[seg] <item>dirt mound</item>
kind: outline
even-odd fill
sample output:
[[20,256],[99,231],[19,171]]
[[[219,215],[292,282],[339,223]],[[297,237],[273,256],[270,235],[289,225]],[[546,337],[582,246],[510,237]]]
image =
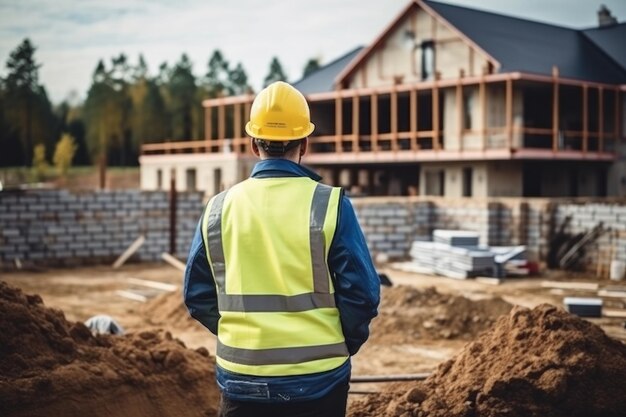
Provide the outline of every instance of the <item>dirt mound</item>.
[[538,416],[565,417],[623,417],[626,407],[626,345],[609,337],[597,326],[549,305],[541,305],[532,310],[515,307],[508,316],[501,317],[493,328],[465,347],[459,355],[443,364],[424,382],[399,384],[389,388],[388,392],[355,402],[348,413],[352,417],[396,416],[443,417],[515,417]]
[[199,326],[198,322],[191,318],[184,304],[182,290],[162,294],[150,300],[144,304],[141,311],[151,325],[166,325],[175,324],[177,329],[187,329]]
[[419,289],[408,286],[396,286],[394,287],[383,287],[379,315],[372,323],[372,333],[370,341],[388,343],[413,343],[423,338],[436,339],[453,339],[470,340],[480,333],[491,327],[500,316],[508,313],[513,306],[500,298],[480,300],[474,301],[464,297],[438,293],[434,287]]
[[101,416],[165,416],[180,415],[205,417],[216,415],[219,397],[214,378],[214,362],[206,349],[190,350],[167,332],[144,332],[122,336],[99,335],[94,337],[84,324],[68,322],[61,311],[46,308],[38,295],[26,295],[20,290],[0,281],[0,415],[8,417],[43,415],[48,417]]

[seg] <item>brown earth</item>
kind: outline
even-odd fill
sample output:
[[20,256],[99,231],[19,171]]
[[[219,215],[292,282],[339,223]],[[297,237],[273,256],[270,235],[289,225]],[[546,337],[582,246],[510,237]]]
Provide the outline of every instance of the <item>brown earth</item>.
[[626,407],[626,345],[609,337],[597,326],[545,303],[532,310],[516,306],[507,316],[500,317],[493,328],[470,343],[455,357],[441,364],[424,383],[399,383],[389,387],[383,394],[373,394],[351,404],[349,417],[389,416],[394,417],[515,417],[538,416],[565,417],[623,417]]
[[513,306],[499,297],[477,300],[471,300],[462,296],[439,293],[435,287],[420,289],[404,285],[390,287],[383,287],[378,317],[372,322],[372,332],[370,342],[375,343],[415,343],[422,339],[450,339],[471,340],[478,334],[492,326],[500,315],[508,313]]
[[[33,365],[32,372],[22,368],[20,377],[5,377],[4,368],[0,368],[0,391],[0,412],[0,416],[73,416],[77,415],[116,416],[206,415],[212,415],[217,401],[212,365],[214,360],[183,348],[176,339],[183,340],[187,346],[215,352],[215,339],[204,327],[188,317],[180,292],[162,294],[139,285],[129,278],[157,281],[182,286],[182,273],[166,265],[150,264],[128,264],[116,270],[106,266],[3,274],[1,279],[31,294],[40,294],[47,306],[62,310],[69,321],[83,321],[96,314],[107,314],[115,318],[130,334],[123,338],[95,337],[85,346],[74,339],[69,331],[75,324],[65,322],[65,328],[76,348],[66,361],[60,364],[58,358],[40,368]],[[534,307],[542,303],[561,304],[563,296],[595,296],[595,292],[576,291],[558,292],[543,287],[538,279],[515,279],[496,286],[472,280],[454,280],[385,270],[397,287],[383,288],[380,315],[372,324],[372,337],[353,358],[353,376],[384,375],[429,372],[464,351],[471,336],[485,331],[499,312],[498,308],[511,308],[498,302],[496,308],[477,309],[477,305],[501,298],[512,304]],[[395,396],[386,383],[351,383],[349,409],[367,416],[410,416],[421,410],[415,401],[426,389],[414,390],[409,404],[404,395],[421,384],[401,384]],[[154,373],[131,382],[124,382],[125,373],[136,374],[132,369],[139,369],[127,358],[131,354],[154,350],[159,344],[167,344],[167,348],[182,351],[190,365],[197,356],[206,362],[192,366],[205,374],[197,385],[207,387],[199,400],[196,387],[186,387],[175,371]],[[510,331],[501,330],[500,355],[507,357],[511,364],[544,354],[542,349],[521,345],[522,351],[513,354],[508,341]],[[0,333],[0,363],[4,363],[5,349],[13,339],[24,345],[25,332],[48,340],[42,330],[5,330],[6,324],[1,324]],[[445,378],[456,391],[442,391],[433,400],[449,395],[451,404],[463,404],[461,392],[469,379],[458,371]],[[626,340],[624,319],[604,317],[589,319],[613,337]],[[499,368],[505,365],[505,359],[492,360],[487,354],[479,352],[486,368],[492,367],[510,392],[516,392],[515,381],[509,381]],[[102,367],[111,368],[118,378],[104,387],[91,382],[96,376],[88,370]],[[122,340],[114,346],[123,346],[117,367],[108,363],[110,348],[98,345],[97,340]],[[11,393],[7,400],[14,399],[21,390],[25,404],[34,398],[37,409],[25,407],[24,411],[13,409],[7,414],[6,393]],[[148,296],[146,304],[118,295],[119,290],[133,291]],[[158,336],[143,349],[135,349],[135,343],[144,343],[141,334]],[[48,375],[49,383],[44,379],[41,397],[34,389],[40,374]],[[487,369],[477,371],[477,382],[491,380]],[[619,299],[605,299],[605,306],[619,308]],[[364,406],[360,392],[387,392],[369,396]],[[458,329],[458,333],[445,338],[441,330]],[[46,355],[43,342],[30,342]],[[433,326],[429,324],[437,316],[448,317]],[[553,347],[546,346],[547,358],[552,361]],[[394,403],[388,410],[380,405],[382,400]],[[75,350],[93,355],[93,360],[78,355]],[[470,329],[454,324],[455,318],[464,322]],[[64,373],[71,371],[74,383],[69,383]],[[558,412],[528,415],[562,416]],[[5,309],[0,307],[0,324],[4,321]],[[21,318],[8,315],[17,324]],[[462,319],[463,315],[480,319]],[[394,324],[393,317],[404,325]],[[405,330],[414,334],[404,337]],[[556,279],[569,280],[568,275]],[[491,415],[484,412],[473,416]],[[170,341],[167,332],[175,336]],[[49,322],[45,327],[56,328]],[[553,340],[546,337],[545,345]],[[590,281],[591,277],[577,277]],[[488,395],[495,395],[491,387]]]
[[121,336],[99,335],[94,337],[83,323],[67,321],[62,311],[45,307],[40,296],[25,294],[20,290],[0,281],[0,413],[3,417],[34,416],[58,417],[89,416],[101,417],[120,416],[216,416],[219,396],[214,379],[214,362],[206,348],[187,349],[181,341],[173,338],[169,332],[157,331],[144,331]]

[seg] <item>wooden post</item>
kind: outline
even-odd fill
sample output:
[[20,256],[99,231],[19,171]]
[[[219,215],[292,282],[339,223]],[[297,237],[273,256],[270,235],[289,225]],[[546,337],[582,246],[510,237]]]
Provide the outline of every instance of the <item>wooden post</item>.
[[435,79],[432,89],[432,111],[433,145],[433,149],[436,151],[440,150],[439,131],[439,98],[438,85]]
[[392,89],[390,96],[390,121],[391,127],[391,148],[394,152],[398,150],[398,121],[397,96],[397,92],[395,86]]
[[552,72],[553,78],[553,106],[552,113],[553,111],[552,124],[552,148],[553,152],[558,152],[558,143],[559,121],[559,87],[558,83],[559,71],[557,66],[553,66]]
[[482,151],[486,150],[487,146],[487,133],[488,135],[487,126],[488,121],[487,117],[488,111],[487,107],[486,94],[486,86],[484,78],[484,72],[480,75],[479,90],[479,100],[481,109],[482,129]]
[[206,107],[205,110],[205,140],[209,142],[212,138],[212,107]]
[[583,122],[582,145],[582,150],[586,155],[588,148],[588,90],[588,85],[583,83],[583,113],[582,118]]
[[603,152],[604,130],[604,114],[603,91],[603,87],[599,86],[598,89],[598,148],[597,152]]
[[463,72],[462,68],[459,72],[459,77],[457,81],[456,90],[457,114],[457,130],[459,145],[459,150],[463,152],[463,127],[464,129],[463,116],[464,107],[463,98],[463,88],[461,83],[461,79],[463,76]]
[[415,89],[410,89],[410,131],[411,150],[415,151],[418,149],[417,140],[417,113],[418,109],[417,92]]
[[619,154],[620,134],[621,119],[620,114],[620,89],[616,87],[614,91],[615,97],[615,109],[614,132],[614,144],[613,149],[615,154]]
[[371,151],[375,153],[378,149],[378,97],[375,91],[371,96]]
[[336,148],[336,152],[342,152],[343,150],[342,136],[343,132],[342,117],[342,98],[337,91],[335,99],[335,132]]
[[101,149],[101,154],[99,158],[99,188],[103,191],[106,187],[106,181],[107,161],[106,148],[102,150]]
[[512,80],[510,76],[506,80],[506,128],[507,142],[507,146],[509,150],[513,149],[513,95]]
[[169,207],[169,224],[170,228],[169,245],[169,253],[175,256],[176,250],[176,210],[177,202],[176,179],[175,170],[171,170],[170,179]]
[[225,106],[223,105],[219,105],[218,108],[218,139],[223,140],[225,136]]
[[358,94],[353,97],[352,102],[352,127],[353,141],[352,152],[359,152],[359,114],[360,108],[359,110],[360,98]]
[[[233,106],[234,117],[233,118],[234,130],[233,128],[234,135],[233,139],[237,139],[241,138],[242,134],[241,125],[241,104],[236,102]],[[239,148],[237,145],[237,153],[239,153]]]

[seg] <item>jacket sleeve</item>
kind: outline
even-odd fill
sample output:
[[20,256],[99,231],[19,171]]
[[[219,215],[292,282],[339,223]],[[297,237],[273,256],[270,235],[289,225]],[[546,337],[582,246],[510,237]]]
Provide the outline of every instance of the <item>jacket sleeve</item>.
[[183,295],[185,304],[191,316],[202,324],[217,336],[217,326],[220,316],[217,305],[217,293],[214,278],[207,257],[204,243],[201,231],[202,219],[200,219],[193,238],[185,270]]
[[340,207],[337,228],[329,252],[329,266],[331,274],[334,278],[336,304],[339,311],[344,335],[349,353],[353,356],[369,336],[369,323],[377,315],[380,298],[380,280],[374,266],[363,234],[358,222],[353,208],[348,198],[343,195]]

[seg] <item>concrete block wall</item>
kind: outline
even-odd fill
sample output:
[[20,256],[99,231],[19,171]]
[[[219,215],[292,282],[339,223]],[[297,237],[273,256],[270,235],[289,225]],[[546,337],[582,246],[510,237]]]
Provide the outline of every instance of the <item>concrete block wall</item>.
[[[65,190],[29,190],[25,191],[4,191],[0,193],[0,263],[3,268],[13,268],[16,257],[22,261],[32,261],[39,265],[77,265],[110,262],[116,258],[141,234],[145,234],[146,240],[136,255],[139,260],[152,261],[160,259],[161,253],[169,249],[169,194],[165,192],[141,192],[137,190],[124,190],[71,193]],[[188,250],[198,218],[203,208],[203,193],[178,193],[177,210],[177,230],[176,255],[185,258]]]
[[[110,263],[126,249],[139,235],[144,234],[147,240],[134,257],[140,261],[158,261],[162,253],[169,250],[169,196],[167,192],[127,190],[73,193],[63,190],[0,191],[0,269],[14,268],[15,258],[41,265],[70,265]],[[474,230],[480,234],[482,244],[497,245],[526,245],[531,259],[539,261],[546,259],[551,233],[568,215],[572,217],[569,233],[584,233],[601,221],[610,229],[587,253],[587,264],[593,269],[601,254],[613,251],[615,258],[626,261],[626,202],[588,202],[565,200],[508,198],[494,199],[448,199],[421,197],[382,197],[378,198],[354,198],[352,202],[373,256],[383,253],[393,260],[407,258],[412,242],[417,239],[428,239],[435,228]],[[176,255],[185,260],[205,199],[201,192],[179,192],[177,203],[177,226]]]
[[626,262],[626,203],[607,202],[605,203],[590,203],[586,204],[578,203],[561,204],[556,208],[555,221],[560,224],[570,217],[568,232],[572,234],[586,233],[601,223],[606,231],[595,242],[585,254],[585,263],[592,267],[597,266],[598,261],[606,262],[608,256]]
[[[456,200],[415,197],[399,198],[381,198],[353,199],[353,203],[373,256],[384,253],[393,259],[407,258],[411,244],[414,240],[428,238],[435,228],[472,230],[480,234],[481,244],[498,245],[527,245],[529,259],[539,261],[547,259],[552,231],[568,214],[573,217],[572,226],[568,232],[574,234],[591,230],[600,220],[612,231],[604,235],[587,251],[586,260],[589,269],[594,269],[600,254],[612,250],[616,259],[626,260],[626,202],[601,203],[585,202],[573,202],[568,200],[507,198],[482,200],[476,199],[460,199]],[[407,218],[401,218],[405,213]]]

